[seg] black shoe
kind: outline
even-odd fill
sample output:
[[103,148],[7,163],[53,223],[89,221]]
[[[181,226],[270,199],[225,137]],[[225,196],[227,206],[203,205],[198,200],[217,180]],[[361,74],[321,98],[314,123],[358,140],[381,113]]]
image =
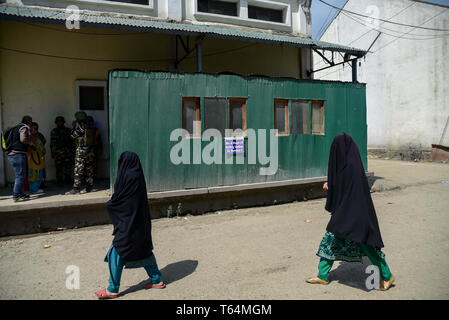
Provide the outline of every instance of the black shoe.
[[27,200],[30,199],[30,195],[24,193],[20,195],[20,198]]
[[65,193],[65,195],[70,195],[79,194],[80,192],[80,190],[76,188],[73,188],[73,189]]

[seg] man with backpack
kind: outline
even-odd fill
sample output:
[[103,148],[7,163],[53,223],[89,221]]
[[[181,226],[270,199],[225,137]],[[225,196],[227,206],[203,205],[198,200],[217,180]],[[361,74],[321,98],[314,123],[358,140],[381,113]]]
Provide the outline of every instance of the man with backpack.
[[15,179],[13,193],[13,198],[14,202],[18,202],[30,199],[30,197],[24,193],[24,181],[27,174],[27,154],[28,146],[32,144],[30,138],[30,126],[32,122],[32,118],[29,116],[24,116],[21,123],[7,130],[4,135],[4,150],[8,156],[8,160],[13,166],[15,173]]

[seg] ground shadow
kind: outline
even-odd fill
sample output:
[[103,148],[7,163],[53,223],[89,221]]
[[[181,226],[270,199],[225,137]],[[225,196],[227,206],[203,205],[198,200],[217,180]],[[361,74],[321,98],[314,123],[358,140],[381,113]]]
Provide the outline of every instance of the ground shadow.
[[367,178],[370,191],[371,190],[373,186],[376,181],[377,180],[381,180],[385,178],[381,177],[375,176],[370,176],[368,177]]
[[[65,193],[73,188],[73,184],[63,185],[62,186],[53,181],[44,183],[47,185],[44,189],[44,192],[38,193],[33,193],[28,190],[25,190],[25,193],[30,195],[31,200],[39,198],[60,195],[64,195]],[[7,183],[9,184],[5,187],[0,188],[0,200],[8,200],[12,198],[13,188],[14,183]],[[108,190],[110,186],[110,182],[109,179],[96,179],[94,185],[93,192],[99,191]]]
[[[175,263],[169,264],[160,270],[162,275],[163,280],[167,285],[186,277],[193,273],[196,269],[198,265],[198,260],[184,260]],[[142,281],[138,284],[132,286],[127,289],[119,294],[121,296],[137,291],[142,290],[144,285],[151,280],[147,279]]]
[[363,259],[363,263],[355,262],[350,262],[352,263],[340,261],[338,267],[333,270],[329,273],[329,279],[331,282],[335,282],[368,292],[372,291],[367,288],[365,282],[367,278],[370,274],[365,273],[366,268],[372,263],[365,256]]

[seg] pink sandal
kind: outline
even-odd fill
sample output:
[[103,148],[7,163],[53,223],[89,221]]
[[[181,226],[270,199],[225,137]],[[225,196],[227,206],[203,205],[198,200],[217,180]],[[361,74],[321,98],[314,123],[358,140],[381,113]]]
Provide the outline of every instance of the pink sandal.
[[118,297],[118,294],[109,294],[106,289],[101,290],[93,293],[100,299],[113,299]]
[[146,289],[156,288],[159,289],[164,289],[166,286],[166,284],[162,282],[158,283],[159,284],[154,284],[150,282],[144,285],[145,290]]

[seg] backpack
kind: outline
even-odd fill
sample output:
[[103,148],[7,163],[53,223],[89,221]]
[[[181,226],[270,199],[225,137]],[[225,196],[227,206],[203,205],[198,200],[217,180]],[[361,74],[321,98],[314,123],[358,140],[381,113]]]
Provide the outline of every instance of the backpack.
[[16,127],[11,127],[6,130],[7,131],[1,132],[1,145],[2,149],[4,152],[8,152],[11,151],[13,139],[13,130],[17,127],[15,126]]

